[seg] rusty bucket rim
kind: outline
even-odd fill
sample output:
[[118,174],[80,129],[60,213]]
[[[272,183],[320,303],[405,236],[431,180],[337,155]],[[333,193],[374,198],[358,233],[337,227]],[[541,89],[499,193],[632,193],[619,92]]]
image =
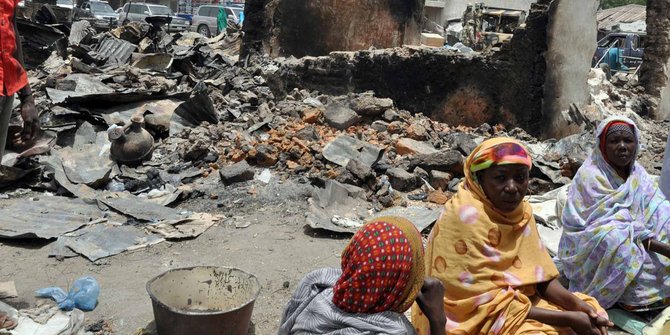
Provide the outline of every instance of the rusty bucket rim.
[[[145,287],[152,301],[158,304],[163,308],[168,310],[171,312],[183,315],[192,316],[213,316],[226,314],[241,310],[246,307],[255,302],[259,295],[262,288],[262,286],[257,276],[252,273],[248,272],[236,267],[206,265],[204,266],[195,266],[176,268],[167,270],[147,281]],[[189,270],[193,270],[197,268],[202,268],[225,269],[235,270],[244,273],[254,280],[257,285],[257,289],[250,299],[245,302],[238,307],[230,310],[213,312],[211,311],[199,311],[185,310],[169,306],[161,301],[155,296],[150,287],[152,283],[171,272]]]

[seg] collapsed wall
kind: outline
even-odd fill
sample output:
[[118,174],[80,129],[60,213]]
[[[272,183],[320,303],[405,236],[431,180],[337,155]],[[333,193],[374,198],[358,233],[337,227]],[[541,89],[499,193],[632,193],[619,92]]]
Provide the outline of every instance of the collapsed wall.
[[670,15],[670,0],[648,0],[646,21],[647,25],[647,34],[643,59],[643,62],[640,69],[640,82],[645,88],[645,92],[657,100],[656,106],[653,107],[652,116],[658,120],[665,120],[670,119],[670,83],[667,78],[670,74]]
[[299,1],[275,0],[247,0],[245,10],[245,31],[243,55],[253,52],[262,52],[274,57],[283,56],[291,56],[300,57],[308,55],[316,56],[325,55],[332,51],[341,50],[364,50],[370,48],[386,48],[419,43],[423,13],[423,0],[371,0],[367,1],[347,0],[321,0]]
[[454,125],[478,126],[483,123],[519,126],[534,134],[539,134],[543,128],[542,99],[546,64],[543,56],[547,49],[546,40],[547,15],[550,1],[546,0],[532,6],[525,29],[518,29],[511,43],[495,54],[459,53],[444,49],[410,47],[352,52],[335,52],[328,56],[286,60],[278,70],[268,75],[269,81],[276,94],[281,96],[295,87],[318,90],[327,94],[339,94],[372,90],[379,96],[392,98],[399,107],[414,112],[421,112],[437,120]]

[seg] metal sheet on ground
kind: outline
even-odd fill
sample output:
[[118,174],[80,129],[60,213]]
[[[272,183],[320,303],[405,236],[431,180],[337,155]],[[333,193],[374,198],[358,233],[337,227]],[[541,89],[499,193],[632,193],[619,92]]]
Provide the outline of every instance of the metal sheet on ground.
[[104,213],[95,206],[84,203],[82,200],[56,196],[44,196],[37,200],[19,199],[4,200],[1,205],[0,212],[0,238],[22,239],[31,238],[37,238],[50,239],[78,229],[83,226],[104,217]]
[[98,198],[99,201],[113,209],[126,215],[142,221],[155,222],[174,220],[175,221],[187,219],[190,215],[187,213],[183,213],[179,210],[159,205],[129,194],[119,194],[119,196],[112,198]]
[[190,216],[188,219],[184,220],[170,221],[154,225],[147,226],[148,230],[161,235],[167,239],[176,239],[193,238],[199,236],[216,223],[220,221],[222,217],[220,216],[204,213],[197,213]]
[[381,148],[346,135],[342,135],[329,143],[324,147],[323,156],[330,161],[341,166],[346,166],[351,159],[357,159],[370,167],[376,163],[382,156],[385,151]]
[[59,241],[63,240],[63,244],[70,249],[92,261],[111,256],[130,250],[135,250],[164,241],[162,237],[152,234],[148,234],[138,228],[131,226],[122,226],[101,224],[96,225],[84,228],[68,235],[73,235],[59,237]]
[[404,218],[412,222],[419,231],[422,231],[438,220],[441,214],[441,209],[434,209],[422,207],[414,207],[395,207],[387,209],[372,215],[368,220],[385,216],[395,216]]

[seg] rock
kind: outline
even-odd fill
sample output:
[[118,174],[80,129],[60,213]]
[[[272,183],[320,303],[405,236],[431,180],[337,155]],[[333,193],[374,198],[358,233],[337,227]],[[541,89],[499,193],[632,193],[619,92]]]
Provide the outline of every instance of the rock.
[[460,152],[453,150],[445,150],[429,154],[418,154],[413,156],[410,160],[410,168],[412,169],[418,166],[426,170],[435,170],[452,173],[455,175],[462,175],[463,171],[463,165],[464,159]]
[[439,171],[440,170],[432,170],[430,173],[430,182],[432,187],[436,189],[447,190],[449,189],[449,184],[453,177],[451,173]]
[[278,162],[279,156],[278,149],[271,145],[263,144],[258,144],[254,149],[249,152],[249,158],[253,160],[257,165],[265,167],[269,167],[274,165]]
[[313,124],[318,123],[323,113],[321,108],[307,108],[309,109],[305,109],[302,113],[302,118],[303,122]]
[[490,136],[493,132],[493,128],[487,123],[482,123],[475,131],[476,133],[485,136]]
[[333,103],[328,106],[325,111],[325,119],[328,125],[339,130],[344,130],[354,125],[360,121],[361,117],[352,110],[351,109],[336,103]]
[[226,185],[232,185],[230,184],[252,180],[254,177],[254,171],[252,167],[245,161],[241,161],[229,166],[223,167],[219,172],[222,182]]
[[355,176],[349,171],[344,168],[339,167],[341,168],[338,168],[338,174],[336,178],[335,179],[336,181],[342,184],[355,184],[358,182],[358,178]]
[[200,161],[210,153],[209,144],[201,138],[197,138],[193,143],[185,144],[188,146],[182,148],[181,153],[182,158],[187,161]]
[[240,99],[243,102],[249,103],[252,105],[258,105],[258,96],[254,93],[250,91],[241,91],[240,93],[239,91]]
[[398,113],[395,111],[391,109],[385,111],[382,117],[385,121],[390,122],[396,121],[399,117]]
[[218,161],[219,155],[218,153],[210,152],[208,152],[206,156],[202,159],[207,163],[214,163]]
[[375,117],[380,115],[389,109],[393,107],[393,100],[386,98],[377,98],[373,96],[367,95],[361,95],[351,101],[351,107],[354,111],[360,115],[365,116]]
[[387,132],[390,134],[398,134],[403,133],[406,127],[405,123],[400,121],[394,121],[389,124],[387,128]]
[[386,174],[387,174],[392,187],[397,190],[405,192],[410,191],[418,187],[419,183],[419,179],[414,175],[400,168],[394,168],[387,170]]
[[378,132],[386,132],[389,124],[387,122],[379,120],[375,120],[371,125],[371,128]]
[[397,141],[395,148],[397,154],[402,155],[430,154],[436,153],[438,152],[430,143],[417,141],[409,138],[403,138]]
[[422,141],[426,140],[429,136],[428,132],[425,127],[419,124],[413,123],[407,129],[407,136],[413,140]]
[[430,179],[429,175],[427,171],[419,167],[416,167],[413,171],[414,175],[423,180],[427,181]]
[[293,170],[297,169],[300,165],[296,162],[291,160],[287,160],[286,163],[288,169]]
[[319,141],[320,137],[315,127],[311,125],[309,125],[300,130],[296,133],[296,137],[297,137],[302,140],[309,141]]
[[324,104],[320,101],[318,99],[309,97],[309,98],[304,99],[302,102],[312,107],[322,107],[323,105]]
[[437,204],[445,204],[450,198],[450,196],[446,193],[441,190],[440,188],[429,193],[427,199],[429,202]]
[[452,148],[457,149],[464,155],[467,156],[477,147],[477,143],[476,143],[471,135],[464,133],[456,132],[458,133],[453,133],[448,136],[446,140]]
[[450,192],[457,192],[458,188],[459,183],[460,185],[461,179],[459,178],[455,178],[451,180],[448,185],[448,188]]
[[363,181],[369,180],[375,178],[371,168],[360,161],[356,159],[350,159],[347,165],[346,169],[354,176],[360,180]]

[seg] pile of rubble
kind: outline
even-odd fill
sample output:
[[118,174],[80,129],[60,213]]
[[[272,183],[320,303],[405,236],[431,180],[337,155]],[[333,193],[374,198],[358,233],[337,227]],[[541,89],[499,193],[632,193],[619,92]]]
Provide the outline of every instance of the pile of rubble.
[[[58,237],[61,248],[54,256],[73,256],[66,248],[96,260],[116,251],[94,254],[80,247],[82,240],[61,235],[80,227],[76,223],[96,221],[144,227],[150,234],[107,227],[91,228],[89,241],[112,230],[125,236],[125,243],[147,245],[166,239],[198,236],[223,217],[215,215],[185,212],[168,207],[183,199],[203,197],[203,201],[210,200],[193,182],[199,179],[235,188],[254,178],[263,182],[292,180],[315,185],[307,221],[313,227],[350,232],[366,217],[387,210],[410,210],[424,228],[434,221],[436,209],[451,197],[462,177],[463,159],[484,139],[493,136],[511,136],[526,142],[536,161],[531,174],[531,194],[541,194],[568,183],[593,145],[594,124],[612,113],[623,113],[638,120],[646,146],[641,160],[654,173],[659,169],[668,126],[646,121],[635,112],[644,108],[637,83],[616,75],[610,83],[600,71],[594,69],[590,83],[594,103],[584,110],[566,111],[582,132],[559,140],[540,141],[519,128],[483,124],[476,128],[445,124],[397,107],[392,99],[377,97],[373,91],[330,96],[314,90],[295,89],[277,98],[263,74],[280,68],[282,60],[238,58],[242,34],[233,25],[227,33],[210,39],[193,33],[166,34],[154,25],[132,24],[98,35],[83,21],[72,25],[67,58],[56,51],[30,75],[45,135],[36,146],[28,150],[17,149],[3,158],[8,167],[0,183],[18,185],[19,181],[36,190],[50,192],[58,197],[41,202],[43,214],[56,209],[65,200],[67,209],[83,206],[76,198],[97,203],[98,207],[79,211],[65,230],[39,235],[27,224],[14,236]],[[149,150],[136,157],[120,157],[117,138],[129,138],[131,129],[150,141]],[[18,203],[7,203],[0,210],[17,212]],[[142,123],[148,134],[132,125]],[[138,151],[138,141],[129,147]]]

